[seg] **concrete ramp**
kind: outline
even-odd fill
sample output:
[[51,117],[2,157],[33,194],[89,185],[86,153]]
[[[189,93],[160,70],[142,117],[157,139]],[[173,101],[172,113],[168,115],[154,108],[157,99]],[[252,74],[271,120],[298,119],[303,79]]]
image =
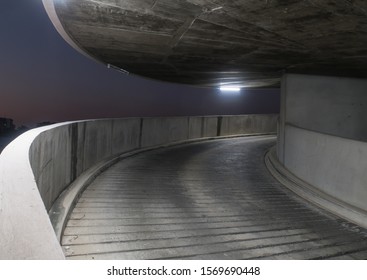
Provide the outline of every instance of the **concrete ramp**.
[[123,159],[100,175],[83,193],[72,213],[65,229],[62,241],[62,246],[67,258],[72,259],[363,259],[367,258],[367,232],[362,229],[310,205],[294,195],[282,186],[269,174],[264,163],[264,153],[275,144],[275,136],[254,136],[201,142],[154,150]]

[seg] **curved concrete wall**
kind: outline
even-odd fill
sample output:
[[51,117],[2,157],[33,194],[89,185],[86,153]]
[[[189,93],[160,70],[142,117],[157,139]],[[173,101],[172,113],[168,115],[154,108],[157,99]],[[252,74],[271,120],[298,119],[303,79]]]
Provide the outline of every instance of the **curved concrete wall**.
[[320,190],[333,197],[349,204],[367,211],[367,146],[366,142],[357,141],[311,131],[287,125],[286,130],[285,141],[288,143],[284,159],[284,164],[291,172],[314,186],[318,186]]
[[[360,220],[361,214],[355,220],[353,212],[360,212],[366,214],[367,208],[367,145],[366,141],[367,109],[367,80],[347,78],[311,76],[288,74],[283,77],[282,84],[282,95],[279,133],[277,151],[279,161],[292,173],[327,196],[332,200],[336,200],[344,208],[342,212],[336,211],[336,213],[361,225],[366,226],[366,221]],[[350,215],[345,215],[345,209],[350,209]]]
[[112,120],[100,120],[72,123],[54,128],[41,133],[33,142],[30,148],[30,160],[32,168],[34,172],[36,181],[47,210],[49,210],[55,200],[63,190],[83,172],[95,164],[104,159],[129,151],[139,148],[140,119],[114,119]]
[[35,129],[22,134],[6,147],[0,155],[0,249],[0,259],[63,259],[64,256],[54,232],[35,180],[35,176],[32,171],[29,154],[32,143],[38,135],[44,131],[58,126],[50,126],[52,127]]
[[104,160],[112,158],[124,153],[144,148],[209,137],[261,133],[276,133],[277,115],[244,115],[238,116],[147,118],[137,118],[83,121],[59,124],[32,130],[22,135],[5,148],[0,157],[0,259],[63,259],[63,254],[58,243],[47,213],[57,198],[80,174]]

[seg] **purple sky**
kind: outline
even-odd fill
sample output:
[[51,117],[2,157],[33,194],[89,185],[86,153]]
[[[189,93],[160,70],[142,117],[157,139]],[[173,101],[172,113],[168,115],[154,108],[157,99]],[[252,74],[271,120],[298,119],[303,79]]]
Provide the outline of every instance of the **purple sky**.
[[131,75],[127,76],[111,69],[107,69],[105,65],[93,61],[85,57],[76,51],[65,42],[54,28],[45,11],[41,0],[14,0],[2,2],[0,12],[0,117],[12,117],[17,125],[25,124],[29,125],[44,121],[56,122],[81,119],[136,116],[203,115],[261,113],[277,113],[279,109],[279,89],[267,90],[243,90],[240,95],[224,96],[216,89],[206,89],[154,81]]

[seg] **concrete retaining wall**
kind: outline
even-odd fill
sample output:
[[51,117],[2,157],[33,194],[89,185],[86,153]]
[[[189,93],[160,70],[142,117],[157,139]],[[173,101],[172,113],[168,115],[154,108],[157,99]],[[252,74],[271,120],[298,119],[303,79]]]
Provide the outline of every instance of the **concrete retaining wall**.
[[47,212],[61,193],[80,175],[100,162],[130,151],[201,138],[223,136],[262,133],[275,133],[277,115],[245,115],[241,116],[180,117],[158,118],[136,118],[101,120],[95,120],[58,124],[40,128],[29,131],[19,137],[4,150],[0,157],[0,259],[62,259],[63,255],[50,222]]
[[[365,128],[367,124],[367,80],[347,78],[311,76],[287,74],[283,77],[282,84],[281,109],[277,148],[278,159],[289,171],[299,178],[340,204],[351,212],[359,211],[364,214],[367,210],[367,172],[367,136]],[[351,221],[365,226],[365,222],[357,220]]]
[[367,143],[311,131],[287,125],[285,139],[288,144],[285,151],[285,159],[284,164],[291,172],[309,183],[330,196],[353,206],[367,211],[367,188],[366,184],[367,180]]

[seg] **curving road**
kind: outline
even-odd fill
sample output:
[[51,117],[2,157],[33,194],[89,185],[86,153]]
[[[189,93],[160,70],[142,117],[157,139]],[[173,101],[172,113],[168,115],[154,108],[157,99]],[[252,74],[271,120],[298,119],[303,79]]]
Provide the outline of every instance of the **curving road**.
[[367,231],[335,217],[308,204],[288,191],[272,178],[264,165],[264,154],[275,142],[275,138],[270,136],[255,136],[194,143],[146,152],[120,161],[99,176],[82,195],[71,215],[63,236],[62,245],[67,258],[72,259],[326,259],[367,259]]

